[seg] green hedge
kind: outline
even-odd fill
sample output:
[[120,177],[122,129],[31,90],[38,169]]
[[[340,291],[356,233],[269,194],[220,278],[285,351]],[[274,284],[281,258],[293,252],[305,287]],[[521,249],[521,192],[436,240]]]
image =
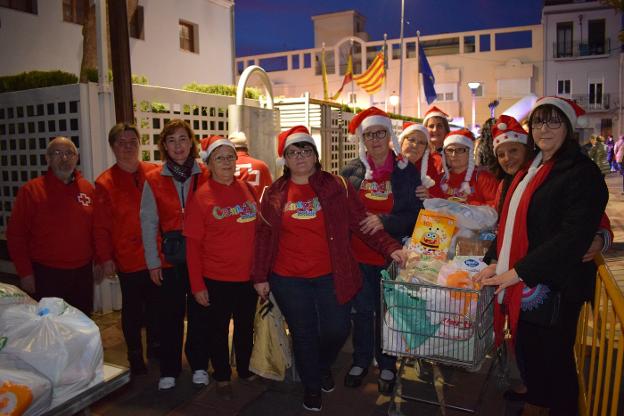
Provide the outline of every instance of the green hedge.
[[[89,82],[93,82],[97,83],[99,81],[97,69],[93,68],[88,68],[83,71],[87,74],[87,78]],[[147,77],[143,75],[135,75],[134,73],[131,77],[132,84],[147,85],[149,81]],[[112,70],[109,69],[108,74],[108,82],[112,82],[113,79]]]
[[[236,96],[237,87],[233,85],[213,85],[192,83],[183,86],[182,89],[188,91],[206,93],[219,95],[232,96]],[[245,88],[245,98],[254,99],[258,99],[260,95],[260,91],[255,88]]]
[[19,73],[21,74],[0,77],[0,93],[47,87],[60,85],[73,84],[78,83],[78,78],[73,74],[57,70],[58,71],[34,71]]

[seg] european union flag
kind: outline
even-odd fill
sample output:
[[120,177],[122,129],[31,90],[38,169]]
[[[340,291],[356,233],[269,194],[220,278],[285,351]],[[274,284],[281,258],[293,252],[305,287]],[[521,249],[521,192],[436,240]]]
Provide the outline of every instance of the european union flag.
[[421,43],[419,43],[419,69],[423,76],[423,83],[424,91],[427,103],[430,104],[435,100],[437,96],[434,85],[435,83],[435,79]]

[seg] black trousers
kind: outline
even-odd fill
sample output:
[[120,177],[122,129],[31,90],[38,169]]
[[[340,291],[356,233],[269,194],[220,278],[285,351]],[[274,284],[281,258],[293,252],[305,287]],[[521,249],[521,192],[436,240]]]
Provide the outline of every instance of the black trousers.
[[160,341],[157,314],[159,307],[158,287],[151,281],[148,269],[129,273],[118,272],[122,295],[122,309],[121,313],[122,329],[126,343],[128,352],[128,357],[143,357],[143,349],[141,333],[142,327],[145,326],[146,330],[146,337],[148,348],[159,346]]
[[235,352],[238,377],[247,378],[253,374],[248,370],[253,344],[253,328],[257,297],[251,282],[226,282],[213,280],[204,278],[209,295],[210,305],[199,310],[202,317],[198,319],[198,332],[201,332],[204,341],[209,347],[210,357],[214,371],[213,375],[216,381],[229,381],[231,376],[231,368],[229,362],[229,356],[228,339],[230,318],[234,319],[234,326],[233,343]]
[[93,272],[92,263],[91,262],[81,267],[74,269],[61,269],[53,268],[36,263],[33,263],[33,269],[35,281],[35,293],[33,297],[38,300],[44,297],[58,297],[63,299],[69,304],[79,309],[89,317],[93,309]]
[[554,327],[543,327],[525,322],[520,320],[518,325],[517,344],[518,352],[523,358],[525,373],[523,374],[528,390],[527,402],[538,406],[550,408],[550,416],[564,416],[576,415],[578,411],[578,400],[579,388],[577,379],[575,361],[573,353],[578,319],[582,302],[568,302],[562,299],[560,309],[560,319]]
[[185,351],[190,366],[193,371],[207,368],[208,352],[206,348],[201,348],[201,343],[206,342],[197,336],[198,332],[196,326],[200,306],[195,301],[189,290],[189,280],[187,267],[183,265],[170,268],[162,269],[163,282],[159,289],[159,305],[158,320],[160,324],[160,369],[161,377],[177,377],[181,371],[181,363],[184,332],[184,320],[187,309],[187,297],[188,299],[188,308],[187,335]]

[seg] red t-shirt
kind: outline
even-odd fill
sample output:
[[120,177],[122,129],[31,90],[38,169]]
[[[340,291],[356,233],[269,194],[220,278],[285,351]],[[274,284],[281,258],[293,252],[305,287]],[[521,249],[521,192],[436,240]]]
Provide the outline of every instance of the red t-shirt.
[[273,269],[274,273],[283,276],[301,277],[312,278],[330,274],[332,269],[326,232],[324,213],[315,192],[309,184],[298,185],[290,181],[286,202],[282,216],[281,230],[276,259]]
[[224,185],[209,178],[207,182],[199,188],[193,198],[189,201],[184,222],[184,234],[187,238],[187,260],[192,292],[195,293],[205,289],[203,277],[221,281],[238,282],[249,281],[253,254],[257,207],[254,196],[247,185],[239,180],[235,180],[229,185]]
[[265,187],[271,186],[272,180],[270,171],[267,164],[260,160],[253,158],[245,151],[237,151],[236,171],[235,176],[240,179],[247,182],[255,189],[256,195],[261,196]]
[[[495,176],[488,171],[476,167],[469,182],[471,193],[467,196],[460,189],[465,177],[465,171],[460,173],[450,173],[448,178],[442,178],[442,180],[429,190],[432,197],[453,200],[471,205],[488,205],[494,208],[496,207],[496,195],[498,187],[498,181]],[[441,188],[445,183],[447,187],[446,191]]]
[[[367,211],[373,214],[387,214],[391,212],[394,202],[390,177],[380,181],[368,180],[363,180],[359,190],[359,195],[366,208]],[[360,238],[353,235],[351,241],[355,259],[361,263],[381,266],[386,264],[386,258],[371,248]]]

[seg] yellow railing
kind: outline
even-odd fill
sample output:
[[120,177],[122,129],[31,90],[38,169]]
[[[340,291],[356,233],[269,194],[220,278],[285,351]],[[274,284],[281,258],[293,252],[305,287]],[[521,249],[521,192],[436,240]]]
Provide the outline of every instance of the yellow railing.
[[582,310],[579,318],[576,344],[574,349],[577,366],[577,372],[579,383],[579,410],[581,416],[611,416],[622,415],[618,411],[624,356],[624,297],[612,274],[605,264],[603,256],[599,255],[595,260],[598,267],[594,300],[592,304],[586,303]]

